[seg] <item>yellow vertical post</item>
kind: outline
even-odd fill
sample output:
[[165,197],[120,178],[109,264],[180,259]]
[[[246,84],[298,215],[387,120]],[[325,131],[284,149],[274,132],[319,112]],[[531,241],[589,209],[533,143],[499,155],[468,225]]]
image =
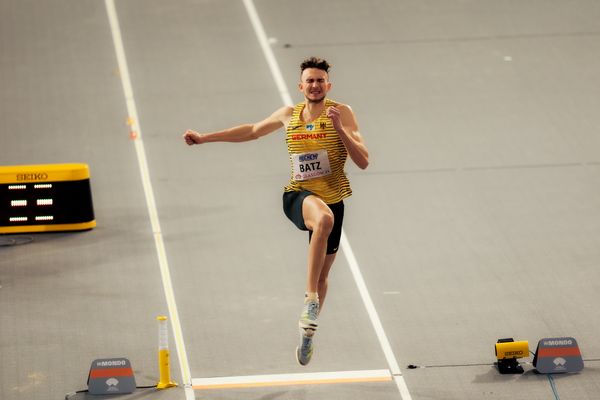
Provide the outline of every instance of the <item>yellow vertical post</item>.
[[167,316],[158,316],[157,319],[159,327],[159,351],[158,355],[159,365],[160,379],[157,385],[157,389],[164,389],[177,386],[176,382],[171,381],[170,374],[170,366],[168,341],[168,331]]

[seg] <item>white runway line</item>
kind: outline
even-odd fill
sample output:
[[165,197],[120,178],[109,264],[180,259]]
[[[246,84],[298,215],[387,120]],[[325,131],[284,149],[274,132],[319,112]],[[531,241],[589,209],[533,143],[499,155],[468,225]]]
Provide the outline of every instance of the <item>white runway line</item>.
[[[342,231],[341,244],[341,248],[346,257],[356,283],[383,351],[401,396],[402,400],[412,400],[398,363],[396,358],[393,352],[378,315],[370,296],[350,244],[344,231]],[[267,36],[254,4],[252,0],[242,0],[245,6],[254,29],[280,94],[285,105],[293,105],[287,86],[283,78],[278,64],[272,50]]]
[[276,59],[273,53],[268,39],[261,21],[252,0],[243,0],[245,6],[249,17],[267,62],[271,71],[272,76],[278,89],[283,102],[286,105],[293,105],[293,102]]
[[372,324],[375,330],[381,347],[383,351],[401,396],[402,400],[412,400],[410,393],[403,377],[398,363],[390,344],[367,288],[358,264],[344,231],[342,229],[341,243],[341,247],[345,255],[354,278],[364,304],[366,308]]
[[153,192],[138,116],[125,53],[117,13],[113,0],[105,0],[108,17],[110,25],[124,93],[132,131],[137,132],[137,136],[134,142],[150,220],[154,237],[163,285],[169,312],[169,317],[174,336],[174,340],[181,370],[181,374],[185,391],[186,400],[195,400],[194,392],[191,386],[191,375],[181,327],[172,285],[169,267]]

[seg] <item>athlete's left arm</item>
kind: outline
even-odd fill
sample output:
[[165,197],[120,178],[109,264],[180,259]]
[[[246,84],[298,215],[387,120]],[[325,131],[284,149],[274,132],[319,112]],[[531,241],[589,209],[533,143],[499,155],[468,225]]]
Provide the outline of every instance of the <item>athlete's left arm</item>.
[[339,104],[335,107],[329,107],[327,111],[327,117],[331,119],[335,128],[343,142],[347,150],[350,157],[357,166],[362,169],[366,169],[369,164],[369,156],[368,151],[361,134],[358,129],[358,124],[354,113],[348,105]]

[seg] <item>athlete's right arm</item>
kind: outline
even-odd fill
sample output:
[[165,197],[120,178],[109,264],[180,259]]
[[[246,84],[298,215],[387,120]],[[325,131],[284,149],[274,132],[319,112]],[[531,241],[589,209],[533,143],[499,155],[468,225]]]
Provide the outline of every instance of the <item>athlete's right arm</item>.
[[205,133],[200,133],[189,129],[184,133],[183,137],[188,145],[201,144],[211,142],[243,142],[257,139],[273,132],[287,125],[291,116],[292,108],[287,106],[279,109],[268,117],[259,122],[251,124],[245,124],[220,131]]

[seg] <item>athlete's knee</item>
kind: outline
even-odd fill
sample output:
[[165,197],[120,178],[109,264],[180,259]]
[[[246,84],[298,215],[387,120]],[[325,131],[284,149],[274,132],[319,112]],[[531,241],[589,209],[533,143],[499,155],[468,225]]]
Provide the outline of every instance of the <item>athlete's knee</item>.
[[315,222],[315,226],[314,227],[313,232],[318,232],[329,235],[333,229],[334,223],[334,218],[333,213],[329,211],[330,212],[324,212],[320,214]]

